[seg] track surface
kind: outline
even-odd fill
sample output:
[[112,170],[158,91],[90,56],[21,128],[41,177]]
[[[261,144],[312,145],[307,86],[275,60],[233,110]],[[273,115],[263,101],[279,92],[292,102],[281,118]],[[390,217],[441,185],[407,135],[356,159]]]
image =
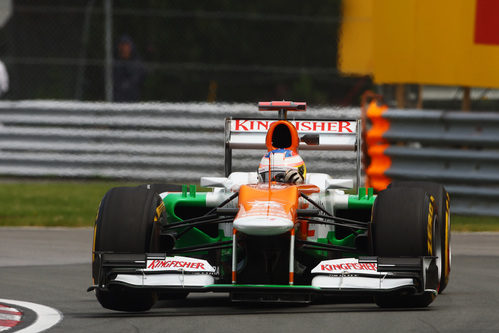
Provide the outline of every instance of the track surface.
[[439,296],[429,308],[420,310],[383,310],[370,303],[331,304],[314,304],[306,307],[274,306],[243,306],[231,304],[225,294],[192,294],[184,301],[160,303],[148,313],[124,313],[108,311],[100,307],[93,294],[84,292],[91,283],[90,259],[91,229],[34,229],[0,228],[0,298],[33,302],[46,305],[61,311],[65,318],[49,332],[263,332],[302,332],[307,331],[372,332],[499,332],[499,233],[452,234],[453,257],[451,281],[444,294]]

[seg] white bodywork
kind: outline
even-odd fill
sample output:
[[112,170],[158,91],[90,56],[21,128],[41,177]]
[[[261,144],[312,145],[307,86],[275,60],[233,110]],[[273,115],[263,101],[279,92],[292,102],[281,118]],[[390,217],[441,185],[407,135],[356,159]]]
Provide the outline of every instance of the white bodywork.
[[236,219],[233,224],[235,229],[239,231],[249,235],[264,236],[269,236],[281,234],[287,232],[292,229],[294,225],[293,221],[287,218],[281,217],[250,216]]
[[388,272],[378,272],[376,263],[359,263],[359,260],[354,258],[346,258],[344,259],[339,259],[323,261],[312,270],[312,274],[319,274],[312,279],[312,286],[323,288],[344,289],[354,290],[357,289],[361,290],[365,289],[374,290],[388,290],[408,286],[413,286],[414,282],[412,278],[392,278]]
[[248,235],[265,236],[269,236],[281,234],[290,231],[294,226],[294,221],[291,215],[286,213],[281,203],[274,201],[254,201],[252,204],[251,210],[245,212],[244,207],[240,208],[238,216],[234,219],[233,226],[235,229]]
[[[348,195],[342,190],[353,188],[353,179],[336,179],[324,173],[307,173],[305,184],[315,185],[321,190],[320,193],[310,195],[311,199],[319,203],[327,210],[332,212],[336,209],[344,209],[348,208]],[[274,235],[281,234],[290,230],[294,226],[294,222],[285,216],[279,217],[277,216],[271,220],[267,218],[258,218],[252,217],[244,218],[240,218],[234,221],[234,225],[227,223],[220,224],[219,228],[223,230],[225,236],[231,236],[233,227],[242,232],[252,235]],[[201,177],[201,186],[214,188],[213,192],[207,194],[207,206],[213,207],[218,205],[224,201],[229,195],[238,190],[242,185],[257,184],[257,172],[235,172],[226,177]],[[309,226],[310,234],[308,238],[309,241],[314,241],[320,238],[325,238],[329,232],[335,228],[331,225],[311,224]],[[237,198],[230,203],[225,207],[237,208]],[[305,207],[314,208],[307,204],[303,198],[299,200]]]
[[166,287],[201,287],[214,284],[214,276],[203,274],[169,274],[154,274],[142,275],[122,274],[118,274],[114,281],[121,282],[135,286]]
[[118,274],[114,280],[115,281],[137,286],[151,286],[159,287],[163,286],[195,287],[200,287],[214,284],[214,278],[215,268],[208,263],[208,261],[200,259],[180,256],[152,259],[148,259],[146,263],[146,268],[139,270],[138,274]]
[[[315,135],[318,141],[308,144],[306,139],[300,141],[299,150],[353,150],[357,143],[358,124],[358,120],[333,120],[329,121],[315,120],[299,120],[295,121],[289,121],[296,127],[299,137],[301,138],[307,135]],[[248,119],[227,119],[230,123],[226,129],[226,135],[228,143],[232,149],[264,149],[266,135],[271,124],[277,120]]]
[[[223,188],[229,191],[237,191],[241,185],[257,184],[258,180],[257,172],[233,172],[227,177],[201,177],[200,184],[202,187],[217,188]],[[305,183],[306,184],[316,185],[322,192],[333,189],[353,189],[353,179],[336,179],[325,173],[307,173]]]

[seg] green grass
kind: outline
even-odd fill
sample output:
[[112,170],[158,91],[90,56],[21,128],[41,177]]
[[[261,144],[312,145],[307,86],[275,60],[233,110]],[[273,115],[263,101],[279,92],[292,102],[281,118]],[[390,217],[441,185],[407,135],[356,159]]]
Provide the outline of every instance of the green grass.
[[116,186],[124,186],[128,184],[104,182],[61,182],[52,181],[48,182],[6,182],[0,183],[0,226],[69,226],[76,227],[93,225],[100,200],[109,189]]
[[[0,226],[67,226],[76,227],[93,225],[97,209],[101,199],[110,188],[117,186],[133,186],[137,184],[110,182],[64,182],[60,181],[32,182],[0,182]],[[499,231],[499,217],[470,217],[453,215],[451,219],[452,231]]]
[[475,232],[482,231],[494,231],[499,232],[499,217],[471,217],[467,216],[451,215],[451,227],[452,231],[471,231]]

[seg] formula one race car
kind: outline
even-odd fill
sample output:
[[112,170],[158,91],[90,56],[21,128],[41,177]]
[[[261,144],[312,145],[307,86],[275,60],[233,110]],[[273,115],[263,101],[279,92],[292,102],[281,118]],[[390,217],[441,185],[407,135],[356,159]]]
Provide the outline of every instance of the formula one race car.
[[[433,183],[404,181],[392,183],[387,189],[374,196],[372,188],[360,188],[360,122],[356,120],[305,120],[287,121],[287,111],[305,111],[306,103],[284,102],[260,102],[260,111],[277,111],[280,119],[227,119],[225,138],[225,177],[202,177],[201,186],[212,189],[208,192],[196,192],[196,186],[153,184],[134,187],[120,187],[109,190],[100,203],[94,231],[92,272],[94,284],[88,290],[95,290],[98,301],[105,308],[124,311],[144,311],[150,309],[157,299],[184,299],[190,292],[226,292],[233,301],[310,303],[320,296],[369,296],[381,307],[427,307],[448,283],[451,262],[450,253],[449,197],[443,186]],[[304,162],[298,154],[298,150],[348,150],[357,152],[357,177],[354,190],[354,179],[336,179],[324,173],[307,173]],[[257,172],[232,172],[232,149],[261,149],[266,151]]]

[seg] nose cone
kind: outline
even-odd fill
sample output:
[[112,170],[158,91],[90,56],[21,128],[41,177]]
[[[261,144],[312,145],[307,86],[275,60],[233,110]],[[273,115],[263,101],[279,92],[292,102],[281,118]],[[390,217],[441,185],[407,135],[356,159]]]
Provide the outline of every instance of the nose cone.
[[261,184],[257,185],[242,185],[239,192],[239,211],[233,223],[234,228],[243,233],[250,235],[268,236],[281,234],[287,232],[293,228],[296,217],[296,208],[298,204],[298,199],[299,193],[296,186],[272,184]]
[[274,216],[248,216],[235,219],[233,224],[235,229],[241,232],[249,235],[262,236],[269,236],[281,234],[287,232],[292,229],[294,225],[292,220],[284,217]]

